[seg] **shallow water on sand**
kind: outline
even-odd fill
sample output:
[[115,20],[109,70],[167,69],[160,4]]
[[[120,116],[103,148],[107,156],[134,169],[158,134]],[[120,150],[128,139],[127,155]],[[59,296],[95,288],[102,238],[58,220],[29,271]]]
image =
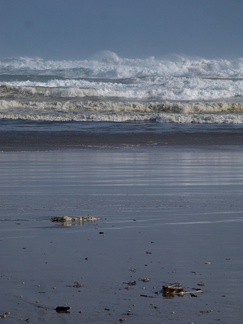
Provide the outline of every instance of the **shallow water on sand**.
[[[1,153],[0,175],[1,179],[1,204],[2,212],[1,219],[13,219],[20,216],[18,212],[22,211],[24,220],[35,219],[41,220],[52,214],[93,214],[110,218],[114,221],[124,222],[126,219],[141,218],[149,224],[152,219],[156,218],[158,222],[172,221],[174,213],[178,217],[178,210],[197,211],[197,217],[192,212],[186,217],[191,221],[199,222],[209,218],[214,221],[214,216],[207,216],[207,210],[214,214],[220,213],[222,219],[232,219],[231,213],[234,205],[241,210],[235,210],[236,214],[242,211],[239,204],[241,198],[243,178],[243,152],[235,149],[213,147],[209,149],[173,148],[160,147],[162,148],[97,150],[81,150],[74,152],[67,151],[57,152],[43,152]],[[179,217],[176,222],[185,221]],[[143,212],[149,210],[149,215]]]
[[[243,315],[241,307],[242,257],[243,242],[241,229],[243,218],[242,198],[243,182],[243,153],[239,148],[231,146],[203,148],[182,147],[138,148],[43,152],[16,152],[0,153],[0,211],[1,233],[0,252],[3,263],[1,281],[5,298],[2,311],[10,311],[16,323],[28,318],[36,322],[59,323],[61,318],[47,308],[66,302],[72,306],[72,312],[61,320],[75,323],[80,320],[96,323],[114,323],[127,318],[130,323],[189,323],[193,321],[197,323],[240,323]],[[196,298],[186,296],[166,300],[155,294],[165,282],[181,282],[188,289],[204,283],[204,293]],[[50,222],[51,216],[80,216],[94,215],[103,219],[98,223],[66,228]],[[84,287],[78,291],[70,288],[70,284],[80,280],[84,282]],[[124,281],[137,280],[137,286],[126,291]],[[147,285],[138,282],[141,277],[150,277],[152,282]],[[36,300],[46,307],[36,309]],[[140,295],[153,296],[154,298],[145,298]]]

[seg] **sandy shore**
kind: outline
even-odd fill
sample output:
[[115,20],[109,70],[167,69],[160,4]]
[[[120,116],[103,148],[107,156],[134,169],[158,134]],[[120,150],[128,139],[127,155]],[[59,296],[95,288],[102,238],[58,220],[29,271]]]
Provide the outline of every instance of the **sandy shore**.
[[[243,152],[237,147],[176,146],[172,147],[152,147],[73,151],[67,150],[44,152],[2,152],[0,168],[0,208],[1,302],[0,315],[9,312],[4,321],[10,323],[200,323],[241,323],[243,317],[241,287],[243,277],[242,246],[242,192]],[[96,222],[65,226],[61,223],[51,223],[51,217],[64,215],[77,216],[93,215],[102,219]],[[165,298],[161,290],[163,285],[180,282],[186,292],[201,288],[203,293]],[[56,312],[56,306],[71,306],[69,314]]]

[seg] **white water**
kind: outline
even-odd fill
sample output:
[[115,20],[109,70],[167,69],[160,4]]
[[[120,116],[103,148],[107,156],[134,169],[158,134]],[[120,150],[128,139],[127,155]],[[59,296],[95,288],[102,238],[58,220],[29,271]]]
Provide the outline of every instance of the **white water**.
[[131,59],[121,58],[111,52],[104,52],[89,60],[71,61],[58,61],[44,60],[40,58],[12,58],[0,59],[0,119],[13,119],[54,121],[114,121],[118,122],[131,121],[151,121],[181,123],[226,123],[243,124],[243,58],[233,60],[219,59],[212,60],[199,58],[192,58],[174,57],[170,59],[157,59],[153,57],[145,59]]

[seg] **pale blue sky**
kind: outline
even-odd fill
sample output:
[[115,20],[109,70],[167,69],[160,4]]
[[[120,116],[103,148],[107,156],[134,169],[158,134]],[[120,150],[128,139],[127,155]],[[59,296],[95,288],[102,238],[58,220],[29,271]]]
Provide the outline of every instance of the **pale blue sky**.
[[243,57],[243,21],[242,17],[243,11],[243,0],[93,0],[0,0],[0,57],[17,56],[37,56],[50,59],[82,59],[91,57],[101,50],[110,50],[122,57],[143,58],[150,56],[161,57],[174,54],[215,58],[223,57],[230,58]]

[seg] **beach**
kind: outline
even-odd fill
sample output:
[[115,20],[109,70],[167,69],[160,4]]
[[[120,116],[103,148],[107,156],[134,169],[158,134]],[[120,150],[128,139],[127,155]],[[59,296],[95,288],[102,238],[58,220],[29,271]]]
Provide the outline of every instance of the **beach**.
[[0,64],[0,283],[1,290],[0,322],[14,324],[74,324],[78,323],[97,324],[241,324],[243,317],[242,297],[243,265],[243,63],[241,38],[243,2],[239,1],[175,1],[47,1],[1,1]]
[[[242,194],[243,154],[240,134],[214,136],[209,134],[158,136],[126,136],[116,135],[104,137],[82,136],[78,133],[49,133],[2,132],[0,173],[1,271],[0,277],[2,293],[0,315],[6,314],[3,322],[10,323],[169,323],[241,323],[243,316],[241,301],[241,283],[243,278],[242,245]],[[185,295],[163,295],[162,287],[180,282]],[[96,221],[51,222],[52,217],[62,217],[66,215],[73,217],[98,217]],[[70,307],[69,312],[57,312],[55,307]]]
[[133,58],[120,57],[114,52],[106,52],[99,56],[75,60],[56,60],[37,57],[8,57],[0,59],[0,215],[1,298],[0,317],[7,323],[128,323],[177,324],[241,323],[243,316],[241,303],[242,261],[242,209],[243,139],[242,135],[243,115],[243,70],[242,59],[209,59],[197,57]]

